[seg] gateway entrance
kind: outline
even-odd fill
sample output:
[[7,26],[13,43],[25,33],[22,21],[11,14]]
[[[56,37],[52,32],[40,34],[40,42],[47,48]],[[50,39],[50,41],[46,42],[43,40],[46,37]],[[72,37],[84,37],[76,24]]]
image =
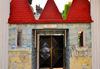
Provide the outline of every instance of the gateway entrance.
[[35,36],[36,40],[35,39],[37,51],[37,69],[65,69],[66,67],[66,56],[65,58],[66,52],[66,39],[67,33],[66,35],[67,31],[65,30],[37,30],[35,31],[34,29],[33,32],[36,33],[32,35]]
[[55,68],[60,69],[58,68],[63,69],[63,36],[40,36],[40,45],[39,49],[40,47],[39,52],[39,68],[42,69],[51,69]]

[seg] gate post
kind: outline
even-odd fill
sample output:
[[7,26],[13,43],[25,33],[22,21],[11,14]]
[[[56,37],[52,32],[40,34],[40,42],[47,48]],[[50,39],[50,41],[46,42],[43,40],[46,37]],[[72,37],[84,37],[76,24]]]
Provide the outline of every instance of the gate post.
[[10,9],[10,0],[0,0],[0,69],[8,69],[8,22],[7,24],[8,21]]
[[100,69],[100,0],[91,0],[91,15],[94,22],[90,25],[92,25],[92,69]]

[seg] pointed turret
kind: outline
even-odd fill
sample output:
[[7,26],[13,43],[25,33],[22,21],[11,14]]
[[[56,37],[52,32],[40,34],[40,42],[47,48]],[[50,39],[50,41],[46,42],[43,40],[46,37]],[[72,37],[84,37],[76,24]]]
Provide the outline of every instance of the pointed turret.
[[74,23],[77,22],[75,23],[80,22],[92,22],[92,20],[90,14],[90,2],[87,0],[73,0],[72,4],[69,10],[66,20],[68,22],[72,22]]
[[46,21],[49,22],[47,21],[52,22],[56,22],[57,20],[57,19],[61,21],[62,19],[63,21],[63,19],[54,1],[55,0],[48,0],[43,10],[39,19],[40,20],[42,20],[46,22]]
[[32,11],[30,6],[28,2],[28,0],[12,0],[10,6],[10,16],[8,22],[9,23],[35,23],[35,19]]

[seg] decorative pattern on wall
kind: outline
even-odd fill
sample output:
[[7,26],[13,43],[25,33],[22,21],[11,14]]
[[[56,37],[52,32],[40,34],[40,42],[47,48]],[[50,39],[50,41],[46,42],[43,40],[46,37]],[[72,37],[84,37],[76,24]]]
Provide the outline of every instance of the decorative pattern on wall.
[[[32,47],[32,29],[44,29],[43,26],[45,24],[17,24],[19,25],[15,24],[10,24],[9,27],[9,46],[13,45],[11,46],[16,47],[16,42],[15,44],[16,40],[16,30],[17,28],[21,28],[22,30],[22,32],[23,36],[22,34],[23,40],[23,47]],[[69,35],[68,33],[69,37],[68,36],[69,40],[68,44],[70,45],[74,45],[78,46],[78,29],[85,29],[85,45],[91,45],[91,24],[57,24],[57,29],[69,29]],[[48,25],[50,25],[49,23]]]
[[31,54],[32,56],[31,51],[27,50],[29,51],[23,50],[9,50],[8,57],[8,69],[31,69]]
[[91,46],[83,47],[83,48],[72,46],[70,46],[70,53],[71,51],[70,56],[70,69],[91,69],[92,67],[92,55],[91,48],[92,50]]

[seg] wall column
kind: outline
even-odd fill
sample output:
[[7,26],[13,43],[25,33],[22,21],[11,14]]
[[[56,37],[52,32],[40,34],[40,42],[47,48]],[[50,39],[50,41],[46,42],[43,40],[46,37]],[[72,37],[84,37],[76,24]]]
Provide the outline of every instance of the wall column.
[[92,24],[92,69],[100,69],[100,0],[91,0],[91,15],[94,22]]
[[7,24],[9,15],[10,9],[10,0],[0,0],[0,69],[8,69],[8,22]]

